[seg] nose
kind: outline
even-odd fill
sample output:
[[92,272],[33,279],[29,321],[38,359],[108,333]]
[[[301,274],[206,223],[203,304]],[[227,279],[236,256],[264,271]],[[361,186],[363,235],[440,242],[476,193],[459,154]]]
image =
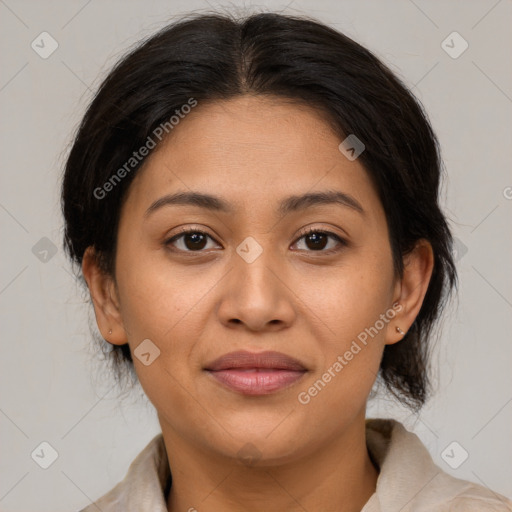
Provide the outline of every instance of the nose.
[[227,328],[245,328],[251,331],[277,331],[290,326],[294,321],[296,314],[293,302],[294,295],[291,284],[286,282],[286,275],[276,262],[267,257],[268,251],[264,251],[255,261],[248,262],[235,253],[233,259],[233,268],[228,274],[226,284],[223,291],[218,309],[218,314],[221,321]]

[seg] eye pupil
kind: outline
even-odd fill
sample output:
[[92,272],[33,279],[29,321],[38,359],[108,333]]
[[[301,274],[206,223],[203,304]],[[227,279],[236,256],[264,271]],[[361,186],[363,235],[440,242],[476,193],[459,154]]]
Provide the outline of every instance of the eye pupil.
[[[308,248],[313,249],[322,249],[325,247],[325,243],[327,239],[327,237],[325,234],[316,232],[312,232],[306,236],[306,243],[308,244]],[[313,242],[313,246],[311,248],[308,243],[309,242]]]
[[[187,233],[184,237],[185,244],[188,249],[192,250],[196,250],[204,248],[206,240],[206,237],[201,233]],[[191,240],[192,244],[187,243]]]

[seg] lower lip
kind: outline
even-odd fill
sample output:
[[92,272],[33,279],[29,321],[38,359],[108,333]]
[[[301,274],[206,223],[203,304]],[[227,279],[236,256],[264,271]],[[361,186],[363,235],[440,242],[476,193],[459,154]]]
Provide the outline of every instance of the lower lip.
[[245,395],[264,395],[272,393],[288,387],[297,381],[304,375],[305,371],[298,371],[274,369],[251,369],[247,370],[237,369],[227,369],[229,370],[209,371],[212,376],[230,389]]

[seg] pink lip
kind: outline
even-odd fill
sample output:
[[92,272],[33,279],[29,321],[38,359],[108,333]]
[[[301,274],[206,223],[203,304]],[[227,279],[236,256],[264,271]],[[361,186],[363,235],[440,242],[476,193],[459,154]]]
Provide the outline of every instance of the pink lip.
[[282,353],[269,351],[265,352],[255,353],[244,351],[237,351],[225,355],[208,364],[205,368],[214,378],[229,388],[240,393],[248,395],[265,395],[287,387],[302,377],[307,370],[300,362]]

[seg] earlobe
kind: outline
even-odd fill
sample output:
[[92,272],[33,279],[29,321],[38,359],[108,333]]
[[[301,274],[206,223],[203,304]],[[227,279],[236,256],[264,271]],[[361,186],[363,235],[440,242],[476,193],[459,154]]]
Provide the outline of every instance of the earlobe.
[[392,328],[388,330],[386,338],[386,344],[392,344],[396,343],[402,339],[410,329],[420,310],[424,300],[429,285],[433,270],[434,262],[434,256],[431,244],[426,239],[421,239],[416,244],[413,250],[404,257],[404,269],[403,278],[397,283],[394,300],[401,305],[401,309],[397,314]]
[[84,254],[82,262],[82,272],[87,283],[93,304],[97,324],[98,328],[104,339],[110,343],[117,345],[122,345],[128,342],[121,315],[117,294],[113,277],[105,273],[100,267],[97,256],[93,247],[88,247]]

